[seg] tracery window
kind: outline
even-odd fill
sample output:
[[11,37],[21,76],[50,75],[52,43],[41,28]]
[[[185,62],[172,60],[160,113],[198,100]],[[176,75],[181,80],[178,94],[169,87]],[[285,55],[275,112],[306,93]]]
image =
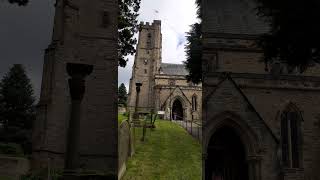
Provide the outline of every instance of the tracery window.
[[281,134],[282,156],[282,162],[284,167],[293,168],[299,168],[301,165],[300,161],[302,153],[301,149],[302,147],[301,123],[301,119],[300,112],[297,111],[293,109],[289,109],[285,111],[284,111],[281,116]]

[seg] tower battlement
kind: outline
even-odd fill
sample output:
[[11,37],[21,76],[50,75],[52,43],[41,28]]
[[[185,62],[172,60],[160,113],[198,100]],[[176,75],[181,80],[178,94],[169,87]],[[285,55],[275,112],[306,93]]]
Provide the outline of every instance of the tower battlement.
[[140,27],[148,28],[161,26],[161,20],[154,20],[152,23],[148,22],[141,21],[140,23]]

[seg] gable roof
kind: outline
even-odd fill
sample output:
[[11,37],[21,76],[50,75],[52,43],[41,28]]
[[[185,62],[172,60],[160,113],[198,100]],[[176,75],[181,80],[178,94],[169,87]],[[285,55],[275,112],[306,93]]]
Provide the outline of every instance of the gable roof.
[[218,83],[216,88],[204,98],[204,102],[208,102],[209,97],[215,93],[218,88],[219,88],[221,84],[227,80],[229,80],[231,82],[241,95],[248,104],[253,111],[257,116],[263,123],[267,129],[270,133],[273,138],[275,139],[276,143],[278,143],[280,142],[276,135],[275,134],[266,122],[258,112],[254,106],[252,104],[247,97],[240,88],[237,84],[232,78],[230,75],[230,73],[223,73],[222,76],[223,79]]
[[184,64],[177,64],[165,63],[161,63],[161,67],[160,74],[171,75],[181,75],[185,76],[189,74],[187,70],[186,69]]
[[176,90],[177,89],[179,89],[183,96],[183,97],[187,98],[186,99],[189,104],[192,104],[188,98],[185,94],[181,89],[179,86],[176,86],[166,99],[162,104],[161,107],[161,109],[164,107],[168,100],[173,94]]

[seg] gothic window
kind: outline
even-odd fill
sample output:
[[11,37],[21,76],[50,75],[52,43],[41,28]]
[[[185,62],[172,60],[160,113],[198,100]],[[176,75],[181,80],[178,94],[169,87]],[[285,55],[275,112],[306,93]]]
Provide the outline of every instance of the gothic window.
[[144,69],[144,73],[147,74],[147,69]]
[[197,99],[196,95],[193,95],[192,98],[192,109],[193,111],[197,111]]
[[301,152],[300,147],[301,149],[301,138],[302,138],[300,126],[301,120],[299,112],[295,110],[290,109],[283,112],[281,118],[281,134],[282,156],[282,162],[284,166],[284,167],[293,168],[299,168],[300,166]]
[[101,25],[104,29],[105,28],[108,26],[109,22],[109,16],[108,12],[104,11],[102,13],[102,19],[101,23],[102,21]]

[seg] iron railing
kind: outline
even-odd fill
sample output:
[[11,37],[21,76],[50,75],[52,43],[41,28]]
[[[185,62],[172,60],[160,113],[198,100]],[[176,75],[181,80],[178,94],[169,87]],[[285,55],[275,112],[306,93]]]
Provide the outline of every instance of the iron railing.
[[197,120],[193,119],[195,120],[174,120],[172,121],[178,124],[182,127],[191,135],[196,138],[201,142],[202,140],[202,125],[201,120]]

